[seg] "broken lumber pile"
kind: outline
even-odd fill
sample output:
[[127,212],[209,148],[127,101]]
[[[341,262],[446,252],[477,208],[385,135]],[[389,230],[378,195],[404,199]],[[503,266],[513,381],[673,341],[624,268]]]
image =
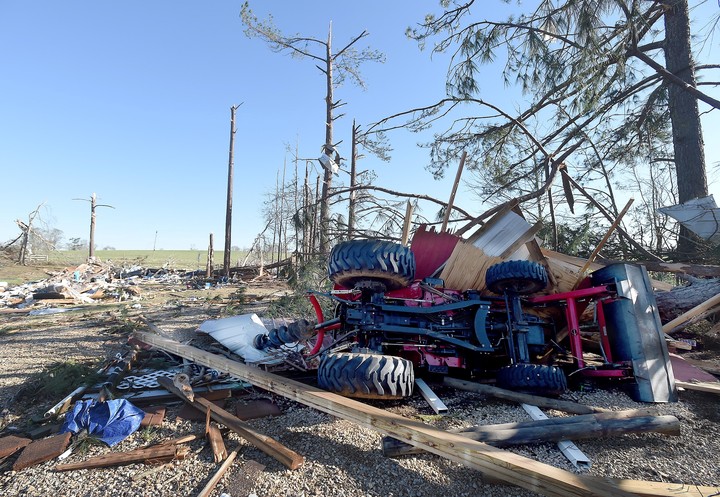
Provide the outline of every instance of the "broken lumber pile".
[[[254,446],[277,460],[290,469],[298,469],[304,461],[303,457],[286,447],[276,440],[260,433],[227,411],[207,400],[200,397],[190,400],[177,388],[169,378],[159,377],[158,383],[172,393],[181,398],[186,402],[202,412],[209,411],[212,419],[226,426],[244,438]],[[169,342],[171,340],[163,339]]]
[[561,497],[572,496],[611,496],[616,497],[634,495],[621,489],[619,483],[593,480],[531,459],[424,424],[299,382],[281,377],[175,341],[144,332],[134,332],[134,338],[147,344],[203,365],[233,374],[255,385],[332,415],[354,422],[359,425],[403,440],[412,445],[475,469],[492,478],[498,479],[544,495]]

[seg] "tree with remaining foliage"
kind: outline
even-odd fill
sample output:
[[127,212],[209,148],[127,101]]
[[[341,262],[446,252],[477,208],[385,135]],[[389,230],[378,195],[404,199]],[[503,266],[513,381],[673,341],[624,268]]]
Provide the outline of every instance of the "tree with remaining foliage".
[[[289,52],[292,56],[315,61],[316,66],[325,77],[326,91],[326,117],[324,125],[325,137],[323,152],[332,157],[338,144],[334,142],[333,132],[334,122],[343,115],[336,115],[336,110],[345,103],[334,98],[334,91],[347,80],[365,89],[365,83],[360,74],[359,69],[364,62],[384,62],[384,56],[381,52],[367,48],[359,50],[355,47],[358,42],[369,34],[366,30],[356,36],[339,50],[333,51],[332,23],[325,40],[297,35],[287,36],[281,33],[275,26],[271,15],[266,21],[260,21],[252,12],[248,2],[244,2],[240,15],[245,28],[245,34],[249,37],[257,37],[265,41],[273,52]],[[333,171],[327,166],[324,170],[320,208],[319,248],[321,253],[325,253],[329,250],[327,233],[329,228],[330,210],[329,194],[332,185]]]
[[[708,194],[698,100],[713,110],[720,108],[720,102],[700,89],[698,74],[719,68],[693,63],[688,0],[649,1],[603,0],[542,0],[533,11],[501,20],[486,20],[487,3],[475,5],[475,0],[460,2],[442,0],[443,13],[427,16],[420,26],[407,32],[423,46],[434,41],[432,51],[452,53],[447,83],[448,97],[435,104],[397,115],[411,116],[409,127],[420,130],[449,118],[447,129],[437,133],[431,144],[431,170],[438,176],[466,150],[468,154],[468,169],[475,171],[479,193],[496,202],[512,197],[536,201],[540,213],[552,208],[551,185],[559,169],[564,168],[585,185],[602,181],[597,197],[617,215],[614,190],[621,178],[634,167],[649,170],[672,160],[678,203]],[[490,63],[502,64],[502,78],[507,86],[519,86],[528,101],[527,106],[511,112],[491,103],[492,96],[482,95],[483,82],[489,79],[483,68]],[[677,246],[682,257],[695,247],[683,236]]]

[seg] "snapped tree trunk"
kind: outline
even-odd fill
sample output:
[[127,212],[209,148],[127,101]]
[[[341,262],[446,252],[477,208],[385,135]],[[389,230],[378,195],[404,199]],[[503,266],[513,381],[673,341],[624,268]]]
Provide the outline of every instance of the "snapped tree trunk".
[[[332,147],[333,143],[333,123],[334,119],[333,114],[334,105],[333,100],[333,62],[331,42],[332,38],[332,25],[330,25],[326,47],[326,70],[325,68],[327,90],[326,99],[326,118],[325,141],[325,147]],[[319,249],[321,254],[327,254],[329,251],[329,227],[330,205],[329,196],[332,180],[332,170],[328,167],[324,169],[320,213],[320,229],[319,235],[320,245]],[[329,148],[326,153],[331,156]]]

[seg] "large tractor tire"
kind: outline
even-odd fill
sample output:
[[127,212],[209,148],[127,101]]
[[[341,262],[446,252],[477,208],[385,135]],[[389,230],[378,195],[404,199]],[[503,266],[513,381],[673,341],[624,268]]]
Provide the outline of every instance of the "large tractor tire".
[[513,390],[536,395],[557,396],[563,393],[567,390],[567,380],[563,370],[556,366],[552,366],[532,364],[516,364],[500,369],[497,376],[497,385],[502,388]]
[[414,374],[413,365],[409,360],[399,357],[382,355],[358,353],[331,353],[323,357],[318,368],[318,383],[321,388],[347,397],[388,400],[405,398],[412,394],[414,383]]
[[409,285],[413,281],[415,273],[415,257],[408,247],[384,240],[353,240],[340,243],[332,249],[328,266],[329,277],[334,283],[347,288],[354,288],[357,283],[364,281],[378,281],[384,284],[388,290],[401,288]]
[[528,295],[536,293],[543,290],[547,287],[548,279],[547,273],[545,267],[537,262],[521,260],[515,260],[500,263],[489,267],[486,273],[486,284],[488,289],[497,294],[503,294],[507,292],[512,292],[518,295]]

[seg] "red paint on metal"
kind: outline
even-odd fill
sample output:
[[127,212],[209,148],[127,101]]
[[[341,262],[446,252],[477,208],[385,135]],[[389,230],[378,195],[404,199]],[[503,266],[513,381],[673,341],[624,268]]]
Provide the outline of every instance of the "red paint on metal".
[[416,267],[415,278],[421,280],[426,277],[432,276],[438,268],[448,260],[458,242],[461,240],[458,236],[448,233],[437,233],[434,228],[427,229],[427,225],[422,225],[415,231],[410,247],[415,257]]

